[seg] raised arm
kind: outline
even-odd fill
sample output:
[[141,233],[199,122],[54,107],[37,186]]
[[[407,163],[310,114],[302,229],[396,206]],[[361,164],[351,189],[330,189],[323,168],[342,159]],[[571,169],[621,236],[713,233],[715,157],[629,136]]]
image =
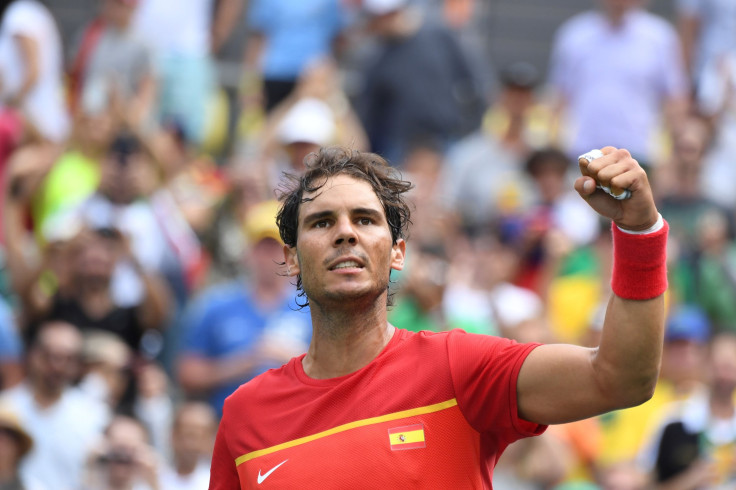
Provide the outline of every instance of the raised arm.
[[[612,410],[641,404],[651,397],[658,377],[662,349],[664,322],[663,293],[666,287],[665,252],[667,225],[660,220],[645,172],[626,150],[607,147],[602,150],[604,155],[582,167],[584,175],[575,180],[575,189],[598,213],[614,221],[614,266],[612,284],[613,294],[608,304],[600,346],[593,349],[570,345],[543,345],[531,352],[521,368],[517,385],[519,415],[526,420],[543,424],[562,423],[586,418]],[[630,189],[630,199],[617,200],[596,187],[596,183],[615,189]],[[629,234],[624,231],[647,232],[643,234]]]

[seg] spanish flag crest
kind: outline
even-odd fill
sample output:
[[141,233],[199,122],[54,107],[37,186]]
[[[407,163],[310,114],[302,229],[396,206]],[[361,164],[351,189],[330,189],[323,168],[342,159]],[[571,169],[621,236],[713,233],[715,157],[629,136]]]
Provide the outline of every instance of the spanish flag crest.
[[401,450],[422,448],[426,447],[425,437],[423,423],[388,429],[389,441],[392,450]]

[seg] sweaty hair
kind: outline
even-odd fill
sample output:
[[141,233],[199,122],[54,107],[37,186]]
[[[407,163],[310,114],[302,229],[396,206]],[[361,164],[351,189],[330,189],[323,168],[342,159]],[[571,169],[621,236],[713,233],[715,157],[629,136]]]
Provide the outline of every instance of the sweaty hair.
[[[406,238],[410,222],[410,208],[403,195],[413,187],[410,182],[403,180],[398,172],[388,164],[386,160],[374,153],[362,152],[339,147],[329,147],[308,155],[305,160],[306,171],[300,175],[285,173],[279,191],[279,199],[283,202],[276,219],[281,237],[285,245],[292,247],[296,246],[298,235],[298,218],[301,204],[315,199],[304,195],[317,192],[325,185],[328,179],[340,175],[346,175],[369,183],[382,205],[394,244],[401,238]],[[300,297],[305,297],[300,275],[296,284]],[[308,300],[302,306],[308,305]]]

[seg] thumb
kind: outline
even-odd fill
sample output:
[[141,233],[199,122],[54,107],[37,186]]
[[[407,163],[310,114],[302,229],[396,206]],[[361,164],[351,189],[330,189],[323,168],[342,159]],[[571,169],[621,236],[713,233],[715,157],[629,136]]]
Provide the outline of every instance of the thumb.
[[595,192],[596,188],[596,183],[594,179],[588,176],[581,176],[576,179],[574,186],[575,190],[584,198],[588,197]]

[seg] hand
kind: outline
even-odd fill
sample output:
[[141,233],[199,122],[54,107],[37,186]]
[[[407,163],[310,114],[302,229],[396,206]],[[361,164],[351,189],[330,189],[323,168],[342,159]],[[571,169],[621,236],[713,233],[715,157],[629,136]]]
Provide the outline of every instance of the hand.
[[[575,181],[575,189],[588,203],[592,208],[602,216],[612,219],[620,228],[635,231],[645,230],[655,224],[658,218],[658,214],[649,182],[646,173],[627,150],[610,147],[606,147],[601,150],[604,156],[593,160],[585,166],[581,165],[581,170],[584,174]],[[595,187],[599,184],[614,189],[627,189],[631,191],[630,199],[619,200],[615,199],[603,191]]]
[[60,156],[62,149],[57,145],[46,144],[29,146],[20,149],[11,156],[8,166],[9,197],[24,203],[28,201],[36,191],[51,168]]

